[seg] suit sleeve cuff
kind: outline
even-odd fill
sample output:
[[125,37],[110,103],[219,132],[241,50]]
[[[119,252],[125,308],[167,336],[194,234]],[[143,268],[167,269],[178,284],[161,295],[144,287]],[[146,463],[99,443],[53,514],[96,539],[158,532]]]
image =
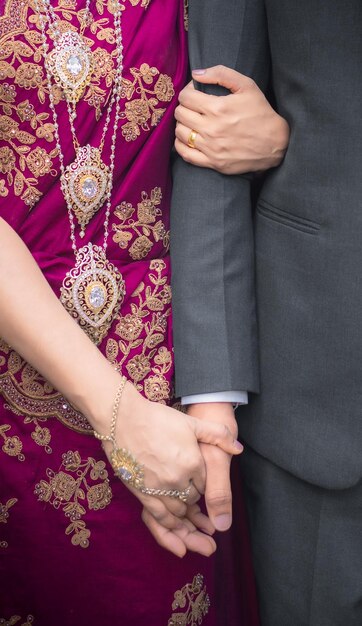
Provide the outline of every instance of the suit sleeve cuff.
[[222,402],[226,402],[238,405],[241,404],[243,405],[248,404],[248,392],[244,391],[226,391],[224,392],[219,392],[198,394],[189,396],[185,396],[181,398],[181,404],[186,405],[202,403]]

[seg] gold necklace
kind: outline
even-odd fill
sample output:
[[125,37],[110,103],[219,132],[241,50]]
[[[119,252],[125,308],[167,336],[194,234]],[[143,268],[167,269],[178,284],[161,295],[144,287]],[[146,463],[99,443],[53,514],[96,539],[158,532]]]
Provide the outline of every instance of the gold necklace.
[[[39,8],[39,0],[34,0],[39,15],[43,40],[43,50],[50,104],[54,122],[56,144],[59,155],[61,174],[61,187],[67,207],[70,226],[70,237],[76,261],[75,266],[66,275],[61,290],[60,300],[70,314],[97,345],[101,342],[106,335],[124,299],[125,285],[122,275],[118,270],[107,258],[106,253],[108,242],[115,155],[115,149],[117,130],[120,120],[120,103],[123,66],[123,49],[121,23],[121,8],[118,0],[114,17],[117,52],[117,69],[99,150],[88,145],[81,147],[76,138],[73,113],[68,102],[68,110],[73,139],[76,143],[76,159],[66,168],[60,141],[58,119],[52,87],[44,18]],[[85,197],[93,193],[93,186],[97,188],[98,208],[106,202],[103,246],[96,246],[90,242],[78,250],[76,242],[74,215],[73,209],[78,186]],[[111,116],[113,104],[115,104],[114,122],[111,143],[110,166],[105,166],[100,158]],[[88,222],[95,211],[91,208],[80,223],[84,235],[84,224]],[[43,0],[45,7],[49,7],[49,0]],[[45,14],[49,18],[49,12]]]
[[93,57],[90,48],[84,40],[82,36],[86,26],[90,24],[92,20],[92,16],[90,12],[90,0],[87,0],[85,8],[81,15],[81,26],[80,33],[70,30],[62,33],[57,27],[58,19],[52,6],[49,0],[45,0],[46,9],[49,16],[49,25],[51,29],[52,37],[55,43],[54,48],[48,56],[48,63],[49,69],[55,81],[62,89],[67,101],[72,104],[75,111],[75,106],[82,96],[91,79],[93,68]]
[[[88,145],[81,147],[78,141],[74,124],[76,117],[76,105],[78,101],[78,96],[82,94],[86,85],[90,81],[93,62],[93,57],[89,46],[83,42],[81,35],[74,31],[60,32],[57,26],[57,17],[49,0],[42,0],[46,15],[55,44],[54,48],[46,57],[46,68],[56,82],[64,88],[74,148],[76,155],[75,160],[67,166],[62,174],[62,183],[68,187],[68,196],[71,202],[72,210],[81,228],[80,233],[82,239],[85,235],[85,229],[88,223],[105,203],[110,173],[109,168],[102,159],[102,155],[105,139],[110,122],[113,105],[115,101],[115,89],[119,89],[119,85],[115,82],[113,86],[113,91],[108,107],[100,144],[98,148]],[[83,13],[82,32],[90,20],[89,4],[91,0],[87,0],[86,8]],[[65,72],[71,75],[71,67],[82,68],[79,75],[68,79]]]

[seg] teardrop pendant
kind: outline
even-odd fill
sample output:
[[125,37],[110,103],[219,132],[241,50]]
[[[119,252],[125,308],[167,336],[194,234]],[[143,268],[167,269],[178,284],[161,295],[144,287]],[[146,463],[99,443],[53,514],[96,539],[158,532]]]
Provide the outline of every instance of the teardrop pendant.
[[106,335],[122,304],[125,293],[125,285],[122,275],[114,265],[109,262],[103,249],[90,243],[78,250],[75,267],[69,271],[64,279],[60,295],[60,301],[70,314],[96,345],[100,343]]
[[83,94],[87,85],[90,83],[93,67],[93,57],[90,49],[81,36],[77,32],[67,31],[60,36],[48,58],[48,63],[49,69],[56,82],[63,90],[67,101],[74,105],[79,101]]
[[101,158],[100,151],[96,148],[87,145],[78,149],[76,158],[65,170],[62,180],[63,188],[71,204],[71,207],[81,228],[81,236],[85,235],[85,227],[96,213],[102,206],[106,199],[109,186],[110,172],[109,167],[105,165]]

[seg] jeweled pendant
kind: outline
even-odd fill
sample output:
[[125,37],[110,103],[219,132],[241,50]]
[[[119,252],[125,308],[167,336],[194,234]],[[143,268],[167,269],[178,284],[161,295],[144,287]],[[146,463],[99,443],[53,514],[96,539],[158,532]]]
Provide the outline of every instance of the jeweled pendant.
[[64,92],[66,99],[73,104],[76,104],[82,96],[86,87],[90,83],[93,67],[93,59],[91,51],[89,47],[78,33],[74,31],[67,31],[60,36],[48,58],[49,68],[57,84],[61,86]]
[[109,262],[103,249],[90,243],[78,250],[75,267],[68,272],[65,278],[61,289],[60,300],[65,308],[96,345],[100,344],[106,335],[119,310],[125,296],[125,285],[122,275],[114,265]]
[[102,162],[99,149],[87,145],[78,149],[75,161],[66,168],[62,183],[67,186],[68,195],[72,209],[81,228],[81,236],[84,236],[85,227],[105,202],[109,185],[110,169]]

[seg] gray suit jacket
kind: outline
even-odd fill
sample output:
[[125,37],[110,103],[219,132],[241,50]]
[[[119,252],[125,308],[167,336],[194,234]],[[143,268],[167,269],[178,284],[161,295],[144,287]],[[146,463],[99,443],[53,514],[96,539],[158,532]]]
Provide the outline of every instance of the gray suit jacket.
[[240,409],[240,435],[257,451],[301,478],[325,487],[344,488],[357,483],[362,477],[362,52],[362,0],[226,0],[190,0],[190,57],[192,68],[222,63],[254,78],[263,89],[271,82],[278,110],[291,124],[291,140],[283,165],[268,174],[253,212],[248,177],[222,175],[176,161],[172,219],[173,294],[177,393],[182,395],[233,389],[249,389],[250,405]]

